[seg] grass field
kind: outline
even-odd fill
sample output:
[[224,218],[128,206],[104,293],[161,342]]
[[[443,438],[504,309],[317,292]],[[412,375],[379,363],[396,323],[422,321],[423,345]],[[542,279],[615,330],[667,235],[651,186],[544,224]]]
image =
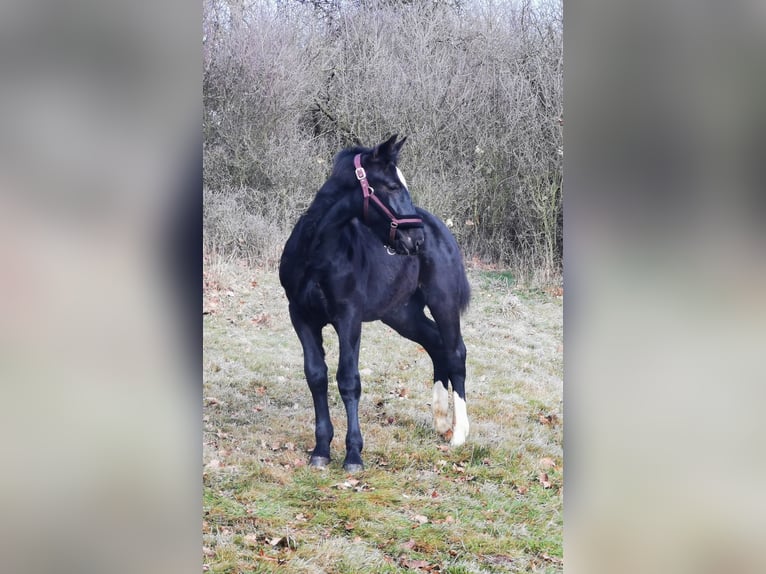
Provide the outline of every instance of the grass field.
[[[331,413],[335,430],[332,465],[321,471],[307,467],[308,454],[314,445],[312,400],[303,376],[301,347],[288,319],[286,299],[274,271],[254,270],[232,262],[217,261],[206,265],[204,335],[204,487],[203,550],[205,571],[220,573],[277,572],[335,573],[370,572],[562,572],[562,517],[562,401],[563,381],[562,296],[553,293],[517,288],[508,272],[470,270],[473,300],[462,322],[468,354],[467,400],[471,429],[466,445],[453,448],[433,430],[431,414],[431,364],[426,352],[380,323],[364,324],[359,365],[363,388],[359,417],[365,441],[365,471],[351,477],[342,470],[346,415],[335,384],[331,382]],[[337,366],[337,341],[330,326],[324,332],[330,373]]]

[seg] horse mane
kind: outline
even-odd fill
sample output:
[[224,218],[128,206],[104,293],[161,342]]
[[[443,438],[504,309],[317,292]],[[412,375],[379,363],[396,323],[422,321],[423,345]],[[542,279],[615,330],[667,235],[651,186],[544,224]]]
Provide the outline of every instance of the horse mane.
[[356,181],[353,171],[353,158],[356,154],[372,152],[372,148],[360,146],[355,146],[341,150],[335,155],[330,176],[318,191],[307,210],[301,218],[310,231],[337,200],[337,192],[352,179]]

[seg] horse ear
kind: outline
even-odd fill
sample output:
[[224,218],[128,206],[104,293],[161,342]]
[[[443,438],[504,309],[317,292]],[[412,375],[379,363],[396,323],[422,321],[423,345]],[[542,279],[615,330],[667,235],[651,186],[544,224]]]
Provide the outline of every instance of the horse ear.
[[404,136],[403,138],[393,145],[393,154],[396,159],[398,159],[398,156],[400,151],[407,139],[407,136]]
[[376,159],[381,158],[392,159],[396,159],[396,155],[398,154],[398,149],[395,142],[399,134],[395,134],[387,140],[377,145],[373,150],[373,158]]

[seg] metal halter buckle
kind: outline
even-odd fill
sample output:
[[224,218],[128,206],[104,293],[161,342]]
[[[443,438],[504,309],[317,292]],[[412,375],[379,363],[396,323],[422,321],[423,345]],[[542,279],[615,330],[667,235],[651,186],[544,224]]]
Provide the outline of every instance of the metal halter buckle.
[[363,167],[359,167],[355,169],[355,173],[358,180],[362,180],[366,178],[366,173]]

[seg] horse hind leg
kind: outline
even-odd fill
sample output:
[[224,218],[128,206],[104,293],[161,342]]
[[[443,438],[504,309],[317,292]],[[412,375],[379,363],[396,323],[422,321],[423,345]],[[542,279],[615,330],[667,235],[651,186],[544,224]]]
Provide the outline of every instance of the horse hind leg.
[[[469,433],[470,427],[467,412],[465,387],[466,371],[466,348],[460,330],[460,323],[459,312],[451,309],[446,309],[438,303],[433,306],[429,305],[440,335],[441,349],[439,355],[444,358],[443,368],[448,374],[448,379],[452,386],[453,396],[452,436],[449,443],[453,446],[459,446],[464,444]],[[443,378],[445,392],[435,389],[434,396],[438,394],[441,402],[438,411],[440,418],[443,411],[442,406],[448,399],[446,388],[447,378]],[[437,420],[437,408],[434,413]],[[439,424],[443,424],[439,418]]]
[[435,430],[441,435],[447,434],[452,429],[452,422],[449,411],[449,371],[443,350],[444,346],[437,325],[423,313],[423,306],[420,302],[411,300],[407,305],[384,318],[383,322],[393,328],[401,335],[421,345],[429,355],[432,361],[434,369],[431,405]]

